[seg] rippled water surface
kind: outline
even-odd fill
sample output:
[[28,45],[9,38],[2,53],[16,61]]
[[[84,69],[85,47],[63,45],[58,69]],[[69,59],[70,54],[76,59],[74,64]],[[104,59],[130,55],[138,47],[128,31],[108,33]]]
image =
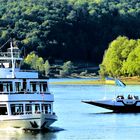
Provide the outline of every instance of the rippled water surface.
[[0,130],[0,140],[125,140],[140,140],[140,113],[125,113],[127,114],[119,113],[112,113],[111,111],[87,104],[81,103],[81,100],[90,99],[97,100],[95,99],[100,99],[104,97],[108,98],[112,98],[118,94],[122,94],[126,96],[130,93],[131,94],[140,95],[140,86],[126,86],[125,88],[121,88],[113,86],[97,85],[50,85],[50,90],[54,93],[55,99],[54,106],[54,110],[58,117],[58,121],[54,123],[52,127],[54,128],[65,129],[57,132],[42,132],[44,133],[24,132],[19,130],[13,131],[6,131]]

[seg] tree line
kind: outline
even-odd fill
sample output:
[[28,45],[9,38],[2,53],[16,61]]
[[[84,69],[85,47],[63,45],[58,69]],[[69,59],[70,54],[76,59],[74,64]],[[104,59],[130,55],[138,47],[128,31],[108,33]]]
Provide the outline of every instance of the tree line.
[[[48,77],[55,77],[57,72],[55,71],[52,75],[51,72],[52,66],[50,65],[48,60],[44,61],[44,59],[43,58],[38,56],[35,52],[31,52],[31,53],[27,55],[27,56],[24,60],[24,61],[21,66],[23,70],[24,69],[33,69],[39,72],[39,76]],[[59,66],[60,71],[59,69],[58,75],[62,77],[70,76],[73,71],[74,67],[72,62],[70,61],[66,61],[68,62],[64,62],[61,66]]]
[[140,27],[139,29],[140,21],[140,0],[75,0],[12,0],[0,0],[0,45],[4,44],[9,38],[14,38],[20,48],[25,50],[24,53],[27,54],[33,51],[37,52],[38,56],[42,57],[45,61],[48,60],[53,61],[56,59],[61,59],[63,60],[92,62],[96,64],[101,63],[104,52],[107,48],[109,43],[120,35],[123,35],[133,39],[138,39],[140,35]]

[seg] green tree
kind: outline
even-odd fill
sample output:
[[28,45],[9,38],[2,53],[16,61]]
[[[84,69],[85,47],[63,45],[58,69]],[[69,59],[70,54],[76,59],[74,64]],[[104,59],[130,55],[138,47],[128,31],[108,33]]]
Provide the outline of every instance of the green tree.
[[48,60],[45,61],[45,64],[43,58],[38,56],[38,55],[35,54],[35,52],[31,52],[31,53],[27,55],[27,56],[24,60],[24,64],[23,69],[25,67],[26,68],[27,66],[27,69],[30,65],[30,68],[34,69],[38,71],[39,71],[39,73],[43,75],[44,73],[46,77],[47,76],[48,76],[50,68],[51,67]]
[[45,76],[49,76],[48,75],[50,71],[50,67],[51,67],[48,60],[46,60],[44,65],[45,75]]
[[132,40],[130,40],[126,37],[120,37],[122,36],[118,37],[117,39],[110,43],[108,50],[106,51],[104,56],[102,64],[100,66],[100,74],[102,75],[117,76],[124,75],[126,72],[126,64],[127,66],[126,62],[129,57],[129,56],[137,46],[137,41],[135,40],[130,39]]
[[122,44],[126,41],[129,40],[125,37],[118,37],[117,39],[112,42],[111,43],[109,46],[108,50],[106,51],[104,56],[103,61],[100,68],[101,69],[100,71],[103,76],[103,70],[104,72],[104,73],[109,75],[112,76],[119,76],[121,74],[121,70],[122,66],[123,58],[121,54],[122,51],[124,47]]
[[127,76],[140,76],[140,45],[136,47],[129,55],[126,61],[124,62],[123,67],[123,74]]
[[60,74],[62,76],[66,76],[70,75],[73,71],[73,63],[70,61],[68,61],[64,63],[62,67],[62,71],[61,69]]
[[39,56],[34,53],[36,52],[30,52],[32,53],[28,54],[24,61],[25,63],[31,66],[31,68],[39,71],[42,72],[44,71],[44,61],[41,57],[37,57]]

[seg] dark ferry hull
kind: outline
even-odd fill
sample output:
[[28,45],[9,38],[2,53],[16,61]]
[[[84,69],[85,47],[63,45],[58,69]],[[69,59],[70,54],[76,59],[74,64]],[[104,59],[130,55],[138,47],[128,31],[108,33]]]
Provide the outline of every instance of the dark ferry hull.
[[124,100],[126,99],[122,100],[115,100],[111,99],[113,100],[108,100],[92,101],[85,101],[83,100],[82,102],[93,105],[107,109],[112,110],[114,112],[121,112],[119,113],[124,112],[140,112],[140,100]]

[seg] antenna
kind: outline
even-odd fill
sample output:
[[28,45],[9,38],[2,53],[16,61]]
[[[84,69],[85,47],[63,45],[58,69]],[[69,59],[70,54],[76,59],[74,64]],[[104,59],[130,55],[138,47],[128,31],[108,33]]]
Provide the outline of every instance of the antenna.
[[15,73],[15,65],[13,57],[13,49],[12,42],[10,42],[11,51],[11,55],[12,65],[12,78],[15,78],[14,71]]

